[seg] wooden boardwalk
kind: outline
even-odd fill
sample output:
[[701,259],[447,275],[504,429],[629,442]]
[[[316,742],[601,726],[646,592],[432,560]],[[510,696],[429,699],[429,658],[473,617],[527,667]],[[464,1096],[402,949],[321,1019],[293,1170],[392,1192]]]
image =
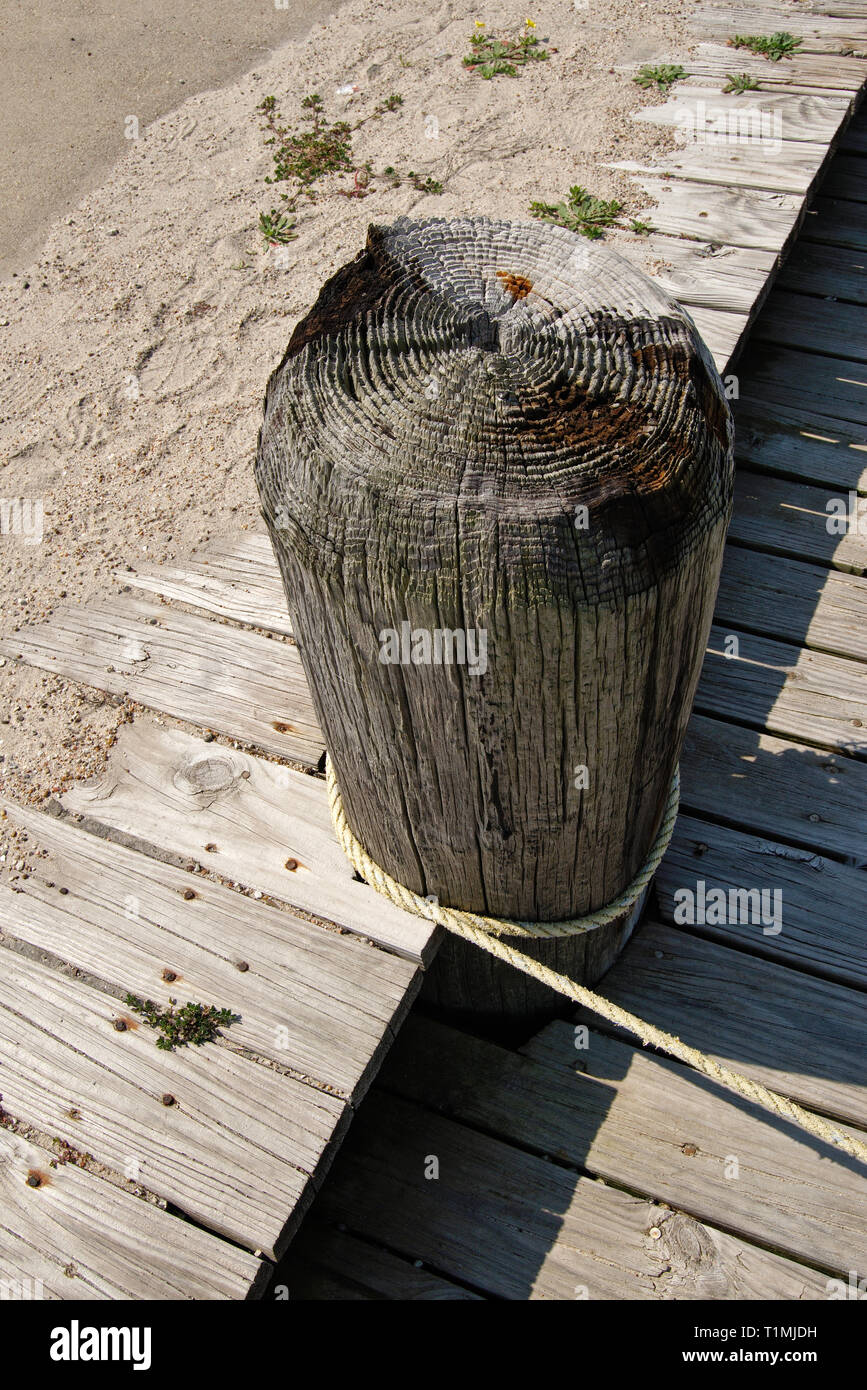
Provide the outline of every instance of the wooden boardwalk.
[[[332,834],[321,770],[324,753],[267,538],[257,533],[165,569],[122,572],[116,594],[2,639],[2,654],[138,703],[102,777],[65,795],[54,814],[2,803],[41,852],[30,875],[0,891],[0,1271],[5,1281],[42,1280],[46,1298],[251,1298],[283,1284],[292,1298],[826,1298],[828,1278],[867,1272],[863,1175],[855,1163],[587,1018],[567,1015],[518,1048],[480,1039],[409,1010],[437,943],[427,924],[397,911],[355,878]],[[712,103],[780,113],[781,150],[691,146],[640,176],[656,198],[652,235],[620,246],[688,305],[723,371],[738,373],[738,493],[713,632],[683,759],[683,812],[657,880],[655,910],[603,984],[607,996],[809,1106],[859,1129],[867,1125],[864,1077],[865,900],[867,527],[829,535],[827,499],[865,491],[865,122],[844,133],[819,195],[806,209],[864,81],[867,62],[839,48],[865,49],[863,6],[843,3],[805,14],[788,5],[738,6],[709,10],[708,35],[685,83],[647,117],[684,126]],[[166,1004],[171,996],[229,1007],[240,1017],[218,1043],[166,1053],[122,1001],[128,991]],[[676,892],[701,880],[709,887],[781,890],[783,927],[675,922]],[[803,32],[804,52],[776,66],[720,47],[726,32]],[[721,97],[720,74],[761,64],[762,92]],[[757,316],[782,251],[793,247],[764,311]]]
[[[845,199],[823,194],[753,329],[749,351],[737,365],[739,488],[712,635],[683,761],[683,810],[655,883],[655,908],[600,987],[607,997],[853,1130],[867,1128],[867,1029],[865,1021],[867,898],[867,647],[867,529],[829,537],[827,499],[865,489],[867,376],[849,365],[867,342],[867,264],[845,245],[867,198],[867,120],[860,118],[844,141],[823,188],[840,189],[839,165],[846,175]],[[867,1206],[861,1166],[578,1011],[564,1016],[517,1048],[478,1038],[416,1010],[401,1033],[320,1198],[276,1276],[300,1298],[715,1299],[824,1299],[854,1287],[849,1271],[867,1272]],[[701,879],[710,888],[780,890],[782,930],[739,922],[676,924],[675,893]],[[738,637],[738,659],[723,656],[729,636]]]

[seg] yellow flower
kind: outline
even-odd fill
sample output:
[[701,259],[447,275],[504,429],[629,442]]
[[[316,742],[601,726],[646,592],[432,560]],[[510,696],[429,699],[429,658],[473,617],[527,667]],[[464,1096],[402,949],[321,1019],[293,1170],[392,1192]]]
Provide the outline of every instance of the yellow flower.
[[484,27],[485,27],[485,23],[481,21],[475,21],[475,26],[479,28]]
[[535,28],[536,26],[535,22],[528,18],[525,21],[526,26],[530,28]]

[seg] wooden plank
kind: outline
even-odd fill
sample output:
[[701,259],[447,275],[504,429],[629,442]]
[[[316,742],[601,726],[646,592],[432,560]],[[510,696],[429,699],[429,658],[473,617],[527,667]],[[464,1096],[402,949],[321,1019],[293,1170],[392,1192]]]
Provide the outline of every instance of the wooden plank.
[[[661,924],[646,922],[605,977],[604,997],[678,1037],[686,1043],[808,1107],[848,1123],[862,1126],[867,1118],[867,1089],[864,1085],[867,1036],[863,993]],[[600,1021],[592,1012],[580,1008],[576,1017],[596,1027]],[[619,1032],[605,1023],[604,1031]]]
[[[732,140],[736,148],[776,150],[798,142],[831,144],[849,109],[850,98],[840,95],[832,97],[808,93],[795,95],[765,90],[725,95],[717,88],[699,85],[691,77],[673,87],[665,103],[644,108],[634,113],[634,120],[679,130],[686,140],[694,141],[705,148],[709,156]],[[781,162],[787,157],[780,151]]]
[[749,314],[760,297],[776,263],[776,256],[768,251],[682,240],[658,235],[626,240],[621,237],[614,238],[618,252],[631,260],[675,298],[692,310],[696,307]]
[[312,1212],[275,1273],[271,1291],[275,1297],[281,1286],[286,1289],[285,1297],[294,1300],[321,1300],[482,1301],[480,1296],[384,1249],[320,1222],[313,1222]]
[[[842,106],[840,127],[851,118],[860,99],[860,93],[852,92],[835,87],[824,87],[814,81],[800,82],[793,74],[786,80],[771,84],[759,84],[759,89],[752,89],[752,94],[761,96],[765,93],[787,97],[810,97],[824,102],[829,101]],[[691,72],[684,81],[692,88],[702,91],[713,99],[732,97],[740,101],[739,95],[722,91],[727,84],[729,72],[738,70],[730,64],[725,73],[713,76],[707,73]],[[630,72],[634,71],[634,64],[629,67]]]
[[747,319],[743,314],[722,312],[690,305],[687,311],[695,324],[713,357],[718,370],[721,374],[725,373],[727,365],[734,356],[743,335],[747,328]]
[[709,145],[695,141],[666,155],[642,160],[623,160],[604,166],[627,171],[683,179],[735,188],[750,188],[806,194],[814,185],[828,156],[827,144],[807,141],[786,143],[784,154],[770,142],[755,142]]
[[818,196],[804,221],[803,234],[806,240],[862,251],[867,250],[867,221],[860,203],[847,200]]
[[[170,995],[218,1005],[229,998],[242,1019],[231,1029],[231,1041],[294,1071],[306,1080],[357,1100],[364,1092],[415,990],[417,970],[410,962],[262,903],[93,835],[52,817],[6,804],[9,819],[28,830],[33,842],[50,853],[15,891],[0,887],[0,926],[4,933],[50,953],[92,975],[166,1006]],[[162,977],[167,969],[177,978],[168,982]]]
[[[481,1292],[511,1300],[812,1298],[825,1294],[825,1277],[652,1202],[585,1177],[375,1089],[360,1112],[317,1207],[323,1215],[466,1284]],[[432,1154],[439,1162],[438,1180],[427,1179]]]
[[817,13],[837,17],[854,18],[860,20],[865,18],[864,0],[821,0],[821,4],[816,4],[816,0],[813,1]]
[[[795,52],[791,58],[776,62],[770,61],[745,49],[735,50],[723,44],[701,42],[693,48],[684,62],[691,76],[725,79],[730,72],[746,73],[757,78],[763,87],[831,90],[854,94],[859,92],[867,76],[867,65],[863,58],[808,52]],[[653,62],[666,62],[679,60],[661,56],[647,60]]]
[[782,405],[794,410],[802,409],[812,417],[829,416],[836,422],[849,422],[863,426],[867,419],[867,371],[862,363],[849,359],[838,359],[771,344],[763,344],[747,350],[738,367],[742,388],[749,397],[763,401],[766,407]]
[[867,303],[867,257],[863,252],[798,240],[781,269],[776,283],[783,288],[863,305]]
[[862,664],[715,623],[711,630],[695,701],[696,711],[838,751],[852,757],[867,761],[867,680]]
[[123,597],[85,606],[65,605],[57,610],[48,623],[23,629],[0,641],[1,651],[35,666],[140,703],[286,758],[316,767],[325,751],[297,646],[148,602]]
[[863,158],[839,153],[834,159],[823,185],[822,191],[824,196],[839,198],[863,202],[867,201],[867,171]]
[[[862,534],[856,523],[850,523],[846,535],[832,534],[827,527],[834,519],[835,511],[827,509],[832,498],[839,498],[844,507],[848,506],[848,494],[743,470],[736,474],[734,511],[729,533],[731,539],[779,554],[817,562],[860,575],[867,567],[867,533]],[[859,523],[861,511],[867,508],[860,499],[856,504]]]
[[860,761],[837,757],[808,746],[696,714],[690,719],[681,759],[681,806],[687,811],[858,864],[864,864],[867,796],[867,770]]
[[324,781],[237,750],[207,744],[180,731],[142,719],[122,728],[105,773],[93,782],[71,789],[62,799],[64,806],[136,841],[136,848],[187,857],[235,884],[245,886],[334,923],[419,963],[433,955],[435,930],[430,923],[394,907],[355,876],[333,833]]
[[722,943],[746,949],[771,959],[843,984],[864,988],[867,983],[867,961],[864,950],[864,871],[805,850],[682,814],[678,819],[671,843],[654,879],[660,921],[672,925],[675,906],[674,891],[703,879],[708,889],[764,888],[782,894],[782,930],[766,934],[759,923],[734,921],[698,924],[689,929]]
[[809,412],[805,409],[768,402],[743,393],[734,405],[736,458],[754,469],[821,485],[829,485],[846,496],[850,489],[867,492],[867,445],[860,430],[850,422]]
[[[220,1046],[159,1051],[153,1030],[128,1015],[114,998],[7,949],[0,975],[0,1042],[4,1104],[10,1113],[123,1173],[135,1162],[137,1181],[202,1224],[244,1246],[275,1256],[284,1248],[331,1157],[332,1147],[349,1121],[345,1102]],[[129,1023],[122,1033],[112,1026],[121,1014]],[[173,1105],[162,1102],[165,1094],[175,1098]]]
[[730,3],[724,6],[702,4],[699,14],[702,33],[723,44],[736,34],[770,34],[782,29],[802,38],[801,53],[839,53],[850,48],[861,48],[867,44],[864,28],[851,18],[832,18],[814,8],[800,10],[791,5],[758,5],[751,3]]
[[187,604],[195,608],[283,635],[292,636],[292,630],[279,573],[268,536],[264,531],[247,534],[234,544],[216,544],[184,561],[182,567],[163,567],[139,571],[129,568],[116,572],[116,577],[128,586]]
[[[577,1051],[575,1026],[558,1020],[523,1048],[520,1056],[492,1043],[423,1018],[411,1019],[383,1075],[383,1084],[406,1099],[424,1104],[445,1117],[540,1154],[547,1154],[633,1192],[651,1195],[700,1220],[836,1272],[863,1267],[867,1249],[867,1216],[859,1167],[825,1144],[806,1143],[757,1109],[721,1094],[720,1089],[679,1064],[655,1057],[595,1031]],[[726,1172],[734,1157],[740,1167],[737,1181]]]
[[726,547],[715,613],[716,622],[739,626],[746,630],[779,637],[816,650],[867,662],[867,579],[730,544]]
[[753,335],[756,340],[774,343],[814,353],[822,353],[862,363],[867,362],[867,315],[862,307],[776,288],[765,305],[754,326]]
[[684,179],[669,180],[645,174],[633,174],[632,178],[654,202],[654,206],[645,205],[636,215],[649,222],[655,231],[669,235],[693,237],[700,241],[780,252],[793,237],[803,212],[802,195],[754,189],[731,189]]
[[[271,1267],[247,1252],[70,1163],[52,1165],[51,1155],[14,1132],[0,1128],[0,1268],[8,1297],[40,1297],[50,1300],[241,1300],[260,1295]],[[28,1177],[37,1173],[42,1180],[37,1187],[28,1186]]]

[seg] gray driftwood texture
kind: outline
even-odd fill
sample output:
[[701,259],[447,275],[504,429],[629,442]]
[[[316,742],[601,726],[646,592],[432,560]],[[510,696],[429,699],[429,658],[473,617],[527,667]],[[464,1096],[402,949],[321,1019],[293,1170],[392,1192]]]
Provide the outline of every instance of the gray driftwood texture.
[[[618,895],[641,866],[658,828],[698,679],[715,597],[732,492],[732,427],[719,376],[687,313],[615,252],[551,225],[479,220],[399,220],[389,228],[371,226],[365,250],[327,282],[269,381],[255,474],[313,698],[354,831],[372,856],[403,884],[450,905],[508,918],[551,920],[581,915]],[[449,938],[433,986],[441,1002],[518,1013],[542,1004],[548,993]],[[592,983],[612,962],[633,924],[631,920],[588,936],[534,948],[548,963]]]

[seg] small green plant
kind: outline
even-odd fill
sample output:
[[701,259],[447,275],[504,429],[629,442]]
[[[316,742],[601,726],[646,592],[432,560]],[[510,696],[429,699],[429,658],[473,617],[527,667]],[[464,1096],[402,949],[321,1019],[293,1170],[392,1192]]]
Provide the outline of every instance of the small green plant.
[[418,191],[434,195],[443,193],[443,183],[429,176],[424,177],[414,171],[410,170],[407,175],[414,188]]
[[654,85],[666,95],[672,85],[687,76],[685,69],[680,65],[665,64],[656,66],[644,65],[633,78],[634,82],[643,88],[647,88]]
[[[367,116],[359,119],[352,125],[343,120],[331,122],[326,118],[323,101],[319,93],[312,93],[301,100],[302,118],[307,123],[307,129],[292,130],[284,123],[274,95],[264,98],[256,109],[264,118],[265,143],[272,147],[273,168],[264,181],[269,184],[289,184],[289,191],[281,190],[279,195],[289,212],[295,212],[302,193],[311,201],[316,201],[315,185],[329,175],[352,172],[354,176],[352,188],[336,190],[346,197],[364,198],[375,175],[370,162],[356,168],[352,156],[352,133],[368,121],[397,110],[404,102],[400,93],[391,93]],[[267,245],[283,244],[296,237],[296,220],[273,208],[259,215],[259,230]]]
[[616,200],[606,201],[595,197],[579,184],[570,188],[567,201],[553,204],[537,201],[530,202],[531,215],[567,228],[591,239],[599,239],[603,234],[603,228],[616,224],[618,217],[622,210],[622,204]]
[[476,32],[470,36],[471,53],[463,57],[463,65],[484,79],[489,80],[498,75],[517,76],[518,68],[531,62],[548,60],[548,52],[533,32],[535,23],[528,19],[522,32],[516,38],[500,39],[483,32],[485,27],[481,21],[476,21]]
[[312,185],[329,173],[352,170],[351,149],[351,128],[345,120],[329,123],[326,119],[322,100],[317,92],[302,99],[301,106],[310,129],[293,131],[283,124],[273,96],[264,98],[258,109],[265,118],[266,144],[273,147],[273,172],[265,178],[266,183],[294,182],[297,186],[293,193],[281,192],[281,197],[293,211],[302,190],[312,198]]
[[410,182],[415,189],[426,194],[435,195],[442,193],[444,186],[442,182],[430,176],[424,176],[412,170],[403,175],[393,166],[389,165],[384,168],[381,175],[375,175],[374,177],[385,179],[391,188],[399,188],[405,179]]
[[651,224],[635,219],[631,219],[629,225],[629,230],[635,234],[644,236],[649,235],[653,230]]
[[289,218],[273,207],[268,213],[262,212],[259,216],[259,230],[266,244],[271,245],[285,244],[296,237],[294,218]]
[[226,1027],[239,1020],[240,1016],[229,1009],[219,1009],[214,1006],[191,1002],[184,1004],[180,1009],[176,1008],[177,1000],[169,997],[169,1007],[165,1010],[151,1000],[143,1000],[129,992],[124,997],[124,1002],[132,1011],[141,1015],[148,1024],[160,1033],[155,1045],[162,1050],[172,1051],[177,1047],[191,1044],[199,1046],[216,1038],[221,1027]]
[[746,91],[758,89],[759,83],[757,79],[745,73],[739,74],[727,74],[727,80],[725,85],[722,89],[724,94],[731,93],[740,94]]
[[771,61],[776,62],[789,57],[802,45],[802,39],[782,30],[769,36],[737,35],[728,40],[728,45],[736,49],[744,48]]

